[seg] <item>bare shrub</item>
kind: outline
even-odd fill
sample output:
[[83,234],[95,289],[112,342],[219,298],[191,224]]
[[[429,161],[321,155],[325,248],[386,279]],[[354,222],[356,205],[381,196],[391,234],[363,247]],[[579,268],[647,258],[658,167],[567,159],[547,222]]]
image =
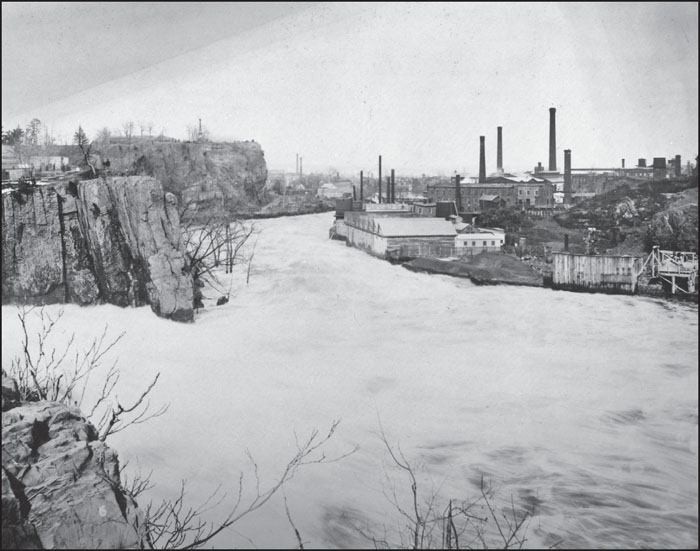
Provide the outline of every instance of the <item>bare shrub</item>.
[[229,298],[231,287],[224,289],[220,280],[221,268],[225,274],[231,273],[234,265],[247,262],[250,268],[254,251],[247,258],[243,252],[243,248],[250,238],[259,231],[254,223],[244,221],[231,216],[221,217],[207,217],[202,222],[196,205],[188,204],[182,209],[180,214],[182,239],[184,243],[188,268],[196,283],[205,284]]
[[442,500],[435,488],[425,492],[419,484],[415,468],[407,459],[399,445],[391,446],[380,422],[380,438],[393,465],[403,472],[410,488],[410,497],[408,501],[399,498],[396,484],[387,474],[388,488],[384,488],[384,494],[401,518],[401,528],[394,530],[385,525],[381,525],[379,534],[376,527],[353,525],[354,529],[377,549],[427,549],[522,548],[526,541],[525,531],[534,511],[518,511],[512,498],[508,507],[498,512],[494,506],[494,490],[481,480],[480,495],[471,500],[455,499]]
[[[59,349],[50,346],[49,341],[64,313],[62,308],[54,318],[43,308],[19,306],[17,314],[20,323],[22,338],[22,355],[12,359],[8,373],[17,383],[21,401],[45,400],[64,403],[82,408],[86,390],[93,374],[100,371],[104,360],[126,333],[121,333],[115,338],[109,338],[107,324],[99,337],[94,338],[88,347],[81,350],[74,345],[75,333],[71,334],[66,343]],[[159,377],[159,372],[142,394],[131,405],[123,406],[114,393],[120,376],[115,360],[108,369],[102,384],[100,393],[86,416],[97,428],[100,440],[104,441],[110,435],[163,414],[167,410],[168,404],[153,410],[148,399]],[[35,311],[40,320],[40,327],[35,335],[30,334],[28,316]]]
[[[220,493],[221,485],[200,505],[193,507],[186,505],[186,481],[182,481],[180,492],[175,499],[162,501],[159,505],[149,504],[146,508],[146,531],[148,535],[148,544],[151,549],[194,549],[201,548],[219,534],[264,505],[276,494],[282,490],[284,484],[292,479],[300,468],[307,465],[336,462],[356,452],[358,447],[337,457],[329,458],[321,449],[331,438],[339,425],[339,421],[334,421],[325,436],[315,428],[308,437],[300,443],[297,439],[297,451],[282,470],[276,481],[264,489],[259,475],[258,466],[250,453],[246,450],[254,475],[252,496],[244,500],[245,478],[241,471],[237,483],[235,502],[223,521],[216,523],[207,521],[204,515],[209,511],[221,505],[226,496]],[[294,530],[299,546],[303,549],[301,537],[292,520],[284,496],[288,518]],[[137,476],[135,486],[137,492],[149,484]]]

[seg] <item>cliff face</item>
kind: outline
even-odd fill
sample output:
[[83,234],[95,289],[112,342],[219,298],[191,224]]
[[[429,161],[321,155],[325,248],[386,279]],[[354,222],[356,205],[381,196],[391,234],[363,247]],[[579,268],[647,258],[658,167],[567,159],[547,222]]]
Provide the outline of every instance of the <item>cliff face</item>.
[[79,548],[91,549],[106,548],[121,549],[144,548],[143,514],[135,503],[121,488],[118,454],[97,438],[96,430],[76,408],[53,402],[19,402],[13,380],[3,377],[2,434],[2,549]]
[[105,302],[122,306],[149,304],[156,314],[179,321],[191,321],[193,317],[192,303],[193,291],[191,275],[186,272],[183,245],[180,240],[180,230],[176,198],[171,194],[164,193],[158,181],[144,177],[130,177],[89,180],[76,183],[41,186],[3,194],[2,221],[3,256],[2,273],[2,301],[16,301],[40,304],[62,302],[85,304]]
[[263,151],[259,143],[254,142],[210,143],[175,143],[141,140],[130,145],[114,144],[101,149],[102,159],[109,159],[111,171],[119,173],[135,169],[138,173],[154,177],[162,183],[165,190],[173,193],[181,199],[183,205],[194,205],[207,216],[233,212],[256,212],[263,202],[263,191],[267,177],[267,169]]

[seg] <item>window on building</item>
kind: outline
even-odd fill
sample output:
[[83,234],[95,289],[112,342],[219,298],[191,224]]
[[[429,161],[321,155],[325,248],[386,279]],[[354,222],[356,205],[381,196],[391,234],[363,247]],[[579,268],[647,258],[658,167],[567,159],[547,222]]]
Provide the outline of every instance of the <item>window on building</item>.
[[493,246],[495,246],[495,241],[492,241],[491,244]]
[[536,195],[534,196],[538,196],[539,194],[539,190],[535,190],[534,194]]
[[530,195],[531,194],[529,188],[527,191],[527,195]]
[[483,246],[486,247],[487,245],[487,241],[483,241]]
[[472,241],[472,246],[475,247],[476,246],[476,242],[474,241]]

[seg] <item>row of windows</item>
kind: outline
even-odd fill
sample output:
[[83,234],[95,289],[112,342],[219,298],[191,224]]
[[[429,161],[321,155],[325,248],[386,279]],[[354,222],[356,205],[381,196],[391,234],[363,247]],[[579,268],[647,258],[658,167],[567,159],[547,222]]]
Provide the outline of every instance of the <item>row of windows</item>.
[[[489,246],[488,243],[488,241],[483,241],[483,243],[481,246],[485,247]],[[477,245],[477,241],[472,241],[471,244],[472,247],[476,247]],[[496,246],[496,241],[494,240],[492,241],[491,242],[491,246]],[[468,242],[464,242],[464,246],[468,246]]]

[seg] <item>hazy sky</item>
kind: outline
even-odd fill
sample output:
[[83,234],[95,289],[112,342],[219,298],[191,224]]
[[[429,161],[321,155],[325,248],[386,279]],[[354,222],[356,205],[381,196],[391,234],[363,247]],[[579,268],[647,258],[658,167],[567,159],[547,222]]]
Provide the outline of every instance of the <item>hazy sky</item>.
[[26,3],[2,2],[2,120],[4,129],[38,118],[68,140],[79,123],[93,136],[100,127],[118,128],[126,120],[153,122],[156,131],[185,139],[187,126],[201,118],[216,139],[254,139],[262,144],[270,168],[294,168],[296,152],[304,157],[304,169],[375,170],[377,155],[382,153],[385,167],[407,172],[478,172],[479,136],[485,134],[487,171],[495,170],[496,126],[503,126],[505,169],[523,170],[548,161],[549,107],[557,107],[557,163],[563,169],[563,149],[571,148],[573,166],[617,167],[623,157],[631,167],[639,157],[682,155],[684,162],[698,154],[698,3],[345,3]]

